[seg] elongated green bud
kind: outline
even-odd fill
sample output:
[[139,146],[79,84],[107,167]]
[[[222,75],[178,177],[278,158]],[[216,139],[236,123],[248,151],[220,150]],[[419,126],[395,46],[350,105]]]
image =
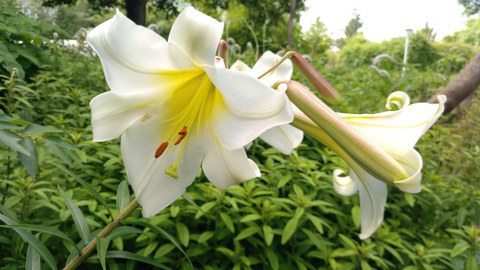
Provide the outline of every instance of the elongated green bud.
[[326,101],[334,103],[340,100],[340,96],[338,92],[334,88],[317,70],[313,68],[310,63],[297,52],[292,52],[291,60],[294,64],[313,86]]
[[222,58],[225,64],[225,67],[228,68],[228,43],[224,40],[220,40],[217,50],[217,56],[218,56]]
[[[407,178],[408,174],[400,164],[384,150],[361,135],[347,122],[343,119],[309,90],[305,85],[295,81],[290,81],[287,85],[288,87],[286,92],[291,102],[293,103],[325,133],[319,137],[323,137],[327,146],[332,146],[344,156],[346,155],[357,163],[368,172],[382,181],[393,185],[395,181]],[[312,130],[308,130],[307,133],[312,133]]]

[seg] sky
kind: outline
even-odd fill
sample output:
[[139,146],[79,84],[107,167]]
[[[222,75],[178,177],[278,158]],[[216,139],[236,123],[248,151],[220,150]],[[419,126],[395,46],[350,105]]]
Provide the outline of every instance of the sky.
[[345,27],[355,14],[359,14],[364,26],[359,30],[364,33],[364,37],[368,40],[378,42],[389,39],[406,35],[406,29],[418,30],[425,27],[427,21],[429,27],[433,28],[436,35],[436,41],[440,40],[445,36],[450,35],[459,30],[465,28],[467,17],[463,15],[464,7],[458,4],[457,0],[306,0],[307,11],[301,13],[300,23],[304,31],[314,22],[317,17],[326,25],[329,35],[334,38],[344,37],[343,31]]

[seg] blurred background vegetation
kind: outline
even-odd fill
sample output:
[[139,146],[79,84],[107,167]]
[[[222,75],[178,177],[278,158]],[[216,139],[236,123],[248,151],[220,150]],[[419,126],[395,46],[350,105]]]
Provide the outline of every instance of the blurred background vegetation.
[[[101,242],[98,253],[82,265],[81,269],[226,269],[479,269],[480,263],[480,121],[480,100],[474,97],[470,103],[445,116],[422,138],[417,147],[424,159],[423,192],[412,195],[390,188],[384,223],[370,239],[359,241],[359,202],[357,196],[343,198],[332,191],[332,169],[347,167],[334,153],[308,137],[292,155],[286,156],[256,140],[248,155],[258,162],[263,176],[223,191],[215,188],[201,175],[180,199],[152,219],[143,219],[139,208],[106,240]],[[116,9],[125,10],[127,4],[113,0],[66,0],[24,1],[0,0],[0,221],[0,268],[5,269],[45,269],[61,267],[112,218],[130,197],[118,142],[92,143],[89,102],[95,95],[108,90],[99,60],[84,42],[89,29],[111,17]],[[410,35],[410,52],[406,69],[402,66],[405,38],[401,37],[378,43],[367,41],[361,33],[361,17],[356,15],[345,28],[345,37],[337,40],[330,39],[320,17],[308,31],[302,32],[297,22],[304,7],[304,0],[297,0],[291,36],[291,49],[302,53],[342,94],[342,103],[331,105],[337,111],[357,113],[382,111],[386,97],[393,91],[406,91],[416,103],[424,101],[449,82],[475,54],[480,44],[480,18],[472,16],[464,29],[440,41],[435,41],[435,30],[426,26]],[[240,59],[251,65],[264,51],[287,52],[289,46],[287,37],[290,8],[289,1],[212,0],[192,1],[146,0],[146,26],[165,37],[181,7],[189,4],[226,23],[224,38],[229,44],[230,61]],[[306,82],[295,73],[294,78]],[[466,5],[476,1],[463,1]]]

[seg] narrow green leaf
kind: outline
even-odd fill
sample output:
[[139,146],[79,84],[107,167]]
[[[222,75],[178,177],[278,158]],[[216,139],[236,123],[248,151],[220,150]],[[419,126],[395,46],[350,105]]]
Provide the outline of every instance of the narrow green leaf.
[[127,207],[130,201],[130,193],[127,181],[122,181],[119,185],[117,189],[117,196],[116,205],[118,212],[120,212],[126,207]]
[[466,260],[466,268],[464,269],[471,270],[478,270],[480,268],[479,265],[479,264],[474,252],[469,252],[469,253]]
[[250,214],[248,215],[247,215],[240,220],[241,223],[244,223],[257,220],[261,219],[261,216],[258,214]]
[[265,242],[268,245],[266,246],[270,246],[273,240],[274,236],[274,234],[272,228],[268,225],[264,224],[266,225],[263,225],[263,231]]
[[451,257],[454,257],[465,254],[465,253],[470,247],[468,243],[462,240],[461,241],[457,243],[451,251],[450,254]]
[[[39,240],[29,232],[22,229],[14,229],[16,228],[12,229],[15,230],[20,236],[23,240],[32,246],[49,266],[52,269],[57,269],[56,262],[53,256],[50,252],[40,240]],[[0,220],[4,222],[5,224],[10,225],[15,225],[19,224],[15,221],[2,214],[0,214]]]
[[167,243],[159,247],[155,253],[154,258],[156,259],[164,257],[166,255],[172,251],[175,247],[174,245],[170,243]]
[[306,216],[315,227],[320,234],[322,234],[324,233],[323,226],[324,221],[321,219],[310,214],[307,214]]
[[339,238],[340,237],[342,242],[348,247],[353,250],[356,250],[357,249],[357,245],[348,237],[342,234],[339,234]]
[[66,241],[76,248],[79,252],[80,251],[82,250],[78,247],[77,247],[76,243],[72,240],[64,233],[55,228],[48,226],[32,224],[17,224],[13,225],[0,225],[0,227],[13,228],[11,229],[17,228],[25,230],[31,230],[56,236]]
[[266,253],[271,269],[276,270],[280,269],[279,268],[279,261],[278,257],[275,253],[271,248],[267,248],[269,249],[266,249]]
[[203,214],[205,214],[198,204],[197,204],[188,196],[186,192],[181,196],[185,199],[185,200],[195,207],[198,211],[203,212]]
[[39,253],[29,244],[27,249],[26,262],[26,270],[41,270],[41,258]]
[[115,238],[130,234],[142,234],[143,232],[143,231],[133,227],[127,226],[119,226],[110,233],[106,238],[108,238],[111,240],[113,240]]
[[87,182],[76,175],[71,171],[62,165],[51,162],[47,162],[52,165],[53,165],[66,173],[72,177],[84,187],[91,195],[95,197],[95,199],[103,205],[109,213],[111,217],[113,215],[110,210],[107,203],[103,197],[94,189],[94,187]]
[[[131,252],[125,251],[107,251],[105,255],[106,258],[111,259],[123,259],[136,261],[151,265],[158,268],[163,269],[170,270],[173,268],[170,268],[154,260]],[[98,256],[93,256],[88,260],[93,260],[98,258]]]
[[127,223],[139,225],[146,227],[147,227],[160,234],[161,234],[167,238],[171,243],[175,245],[176,248],[182,252],[182,253],[187,259],[192,267],[194,267],[193,266],[189,257],[177,241],[167,232],[161,228],[159,227],[144,221],[127,219],[129,220],[124,220],[124,223]]
[[201,244],[207,242],[210,238],[214,236],[215,232],[211,231],[206,231],[202,233],[199,237],[197,241]]
[[15,133],[11,131],[7,130],[0,130],[0,144],[3,144],[9,147],[13,150],[28,156],[30,153],[20,142],[24,139]]
[[404,193],[404,196],[406,200],[408,205],[411,207],[413,207],[415,203],[415,199],[413,195],[409,193]]
[[236,241],[239,241],[246,238],[251,236],[260,231],[259,227],[255,226],[251,226],[253,227],[249,227],[241,231],[235,238]]
[[184,224],[180,222],[179,221],[176,225],[177,233],[179,239],[182,244],[186,247],[187,247],[189,243],[190,235],[188,227]]
[[78,232],[84,243],[86,246],[89,242],[90,230],[89,231],[88,225],[82,212],[69,196],[58,186],[58,189],[60,193],[64,199],[66,203],[68,208],[70,209],[72,216],[73,219]]
[[38,156],[35,143],[34,143],[32,139],[28,138],[25,138],[19,143],[25,147],[25,148],[29,153],[29,155],[26,155],[20,152],[19,153],[19,157],[26,170],[30,176],[33,180],[36,180],[36,178],[38,170]]
[[235,228],[232,220],[228,214],[222,212],[221,214],[220,212],[220,216],[222,220],[229,230],[233,233],[235,232]]
[[53,127],[39,125],[34,123],[30,123],[24,130],[23,134],[34,135],[48,133],[58,133],[62,131]]
[[97,236],[96,238],[97,242],[97,255],[103,270],[106,270],[106,255],[108,248],[110,240],[111,239],[105,238],[101,238]]
[[294,217],[291,218],[287,223],[282,234],[281,243],[282,244],[284,244],[292,237],[296,230],[298,226],[299,221],[302,216],[304,212],[304,208],[297,208]]
[[360,226],[361,217],[360,212],[360,207],[358,205],[354,205],[356,206],[352,207],[351,213],[352,217],[354,223],[357,228]]

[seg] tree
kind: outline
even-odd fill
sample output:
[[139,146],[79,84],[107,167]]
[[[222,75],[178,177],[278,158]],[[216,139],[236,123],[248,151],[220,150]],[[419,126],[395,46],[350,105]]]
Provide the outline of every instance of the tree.
[[474,15],[479,13],[480,9],[480,0],[458,0],[458,3],[464,6],[465,8],[465,14],[470,15],[468,16]]
[[304,40],[302,48],[304,52],[309,54],[312,59],[315,55],[324,53],[328,49],[330,45],[331,39],[327,33],[327,29],[322,21],[317,17],[315,22],[311,25],[309,29],[303,36],[303,40]]
[[437,102],[436,96],[441,95],[446,95],[447,101],[445,104],[445,114],[450,112],[454,109],[463,101],[472,96],[474,92],[480,84],[480,52],[475,55],[475,56],[455,78],[443,89],[435,94],[428,102],[433,103]]
[[[127,13],[127,17],[129,18],[137,24],[142,25],[146,25],[146,0],[87,0],[94,8],[99,9],[108,7],[112,7],[118,5],[124,5],[126,9]],[[78,0],[43,0],[43,4],[46,6],[54,6],[66,4],[69,5],[75,4]]]
[[363,23],[360,18],[360,14],[356,14],[349,22],[345,28],[344,32],[347,39],[354,36],[359,33],[359,29],[362,27]]

